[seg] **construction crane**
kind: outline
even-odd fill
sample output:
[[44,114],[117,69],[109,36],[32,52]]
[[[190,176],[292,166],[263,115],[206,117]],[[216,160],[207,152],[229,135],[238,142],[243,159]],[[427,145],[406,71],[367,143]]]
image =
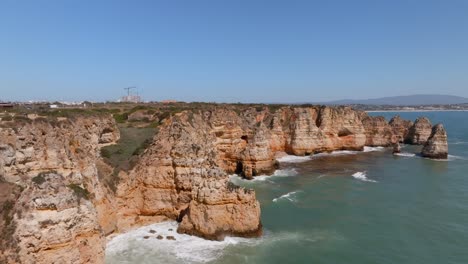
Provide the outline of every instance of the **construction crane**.
[[130,96],[130,90],[132,89],[136,89],[136,87],[134,86],[132,87],[127,87],[123,89],[126,90],[127,90],[127,95]]

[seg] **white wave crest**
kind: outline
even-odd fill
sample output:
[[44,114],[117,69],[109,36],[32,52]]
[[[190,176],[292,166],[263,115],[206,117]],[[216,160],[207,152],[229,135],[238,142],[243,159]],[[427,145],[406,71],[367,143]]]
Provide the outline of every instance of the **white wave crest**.
[[250,180],[244,178],[236,174],[232,174],[234,175],[230,175],[229,180],[233,183],[237,185],[246,185],[257,183],[275,183],[269,179],[272,176],[260,175],[262,176],[257,176]]
[[278,162],[285,163],[299,163],[306,162],[311,160],[310,156],[301,156],[288,155],[278,158],[277,159]]
[[277,170],[271,175],[264,175],[254,176],[253,179],[249,180],[239,176],[240,175],[234,174],[230,175],[230,181],[235,184],[240,185],[244,184],[261,183],[274,183],[273,179],[277,177],[287,177],[294,176],[298,174],[296,170],[297,169],[291,168],[287,169],[281,169]]
[[339,151],[326,152],[315,154],[310,157],[315,158],[324,157],[333,156],[352,155],[358,154],[360,152],[358,151],[352,151],[346,150],[343,150]]
[[290,201],[291,202],[295,202],[297,201],[295,197],[295,195],[300,191],[292,191],[294,192],[290,192],[286,194],[282,195],[279,197],[273,199],[273,200],[271,201],[276,202],[281,199],[286,199]]
[[[215,260],[223,255],[223,250],[227,247],[239,244],[247,244],[256,243],[258,239],[251,239],[232,237],[226,237],[224,241],[212,241],[193,236],[182,234],[176,232],[178,226],[177,222],[163,222],[142,227],[123,234],[118,235],[110,239],[107,244],[106,251],[106,263],[153,263],[156,258],[163,263],[203,263]],[[168,240],[165,236],[173,236],[176,240]],[[164,236],[163,240],[157,239],[158,235]],[[156,231],[155,233],[150,233],[150,229]]]
[[414,157],[417,155],[413,153],[403,152],[401,153],[395,153],[393,154],[397,156],[408,157]]
[[363,181],[372,182],[377,182],[377,181],[369,179],[366,176],[366,172],[357,172],[353,174],[352,177],[359,180]]
[[383,147],[376,147],[364,146],[363,152],[372,152],[379,151],[383,151],[386,149]]
[[289,169],[280,169],[275,171],[272,176],[281,177],[283,177],[294,176],[298,174],[296,170],[297,169],[291,168]]

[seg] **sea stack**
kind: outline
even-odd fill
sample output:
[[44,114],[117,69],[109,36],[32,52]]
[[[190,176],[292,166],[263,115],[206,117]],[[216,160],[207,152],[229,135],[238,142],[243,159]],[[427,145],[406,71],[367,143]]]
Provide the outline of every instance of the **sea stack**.
[[401,147],[399,143],[400,142],[395,142],[397,143],[393,144],[393,154],[400,153],[401,151]]
[[431,134],[432,125],[428,118],[424,117],[419,117],[414,123],[412,127],[409,129],[407,137],[405,139],[405,143],[417,145],[422,145],[426,143]]
[[435,159],[447,159],[448,155],[448,150],[447,135],[445,130],[442,124],[436,124],[432,129],[431,135],[428,140],[425,144],[422,150],[421,155],[424,157]]

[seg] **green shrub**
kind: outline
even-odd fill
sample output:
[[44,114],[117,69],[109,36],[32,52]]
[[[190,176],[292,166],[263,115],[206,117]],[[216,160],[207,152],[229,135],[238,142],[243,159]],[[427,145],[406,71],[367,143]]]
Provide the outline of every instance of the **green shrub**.
[[3,117],[2,116],[2,121],[12,121],[13,120],[12,116],[8,115],[7,115]]
[[3,220],[5,221],[5,226],[9,225],[13,218],[10,213],[14,206],[14,202],[10,200],[6,200],[8,201],[5,201],[2,207]]
[[44,174],[40,174],[32,178],[32,180],[35,184],[39,185],[45,182],[46,180],[43,175]]
[[113,114],[113,116],[116,122],[119,123],[125,123],[128,119],[128,113],[124,113],[120,114],[117,113]]
[[77,184],[69,184],[68,187],[73,190],[74,193],[76,197],[81,198],[85,198],[83,199],[89,200],[90,194],[88,190],[84,188]]

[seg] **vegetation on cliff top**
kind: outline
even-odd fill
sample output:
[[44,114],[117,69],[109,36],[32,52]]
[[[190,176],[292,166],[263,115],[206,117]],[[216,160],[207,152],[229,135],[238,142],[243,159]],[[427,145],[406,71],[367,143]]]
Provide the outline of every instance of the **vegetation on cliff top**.
[[101,168],[100,174],[100,178],[105,181],[108,186],[115,192],[119,179],[117,174],[121,171],[128,171],[136,164],[138,157],[151,143],[157,129],[152,127],[128,127],[123,125],[119,125],[120,135],[120,139],[116,144],[107,146],[101,148],[101,155],[106,163],[112,167],[113,171],[109,173],[105,172]]

